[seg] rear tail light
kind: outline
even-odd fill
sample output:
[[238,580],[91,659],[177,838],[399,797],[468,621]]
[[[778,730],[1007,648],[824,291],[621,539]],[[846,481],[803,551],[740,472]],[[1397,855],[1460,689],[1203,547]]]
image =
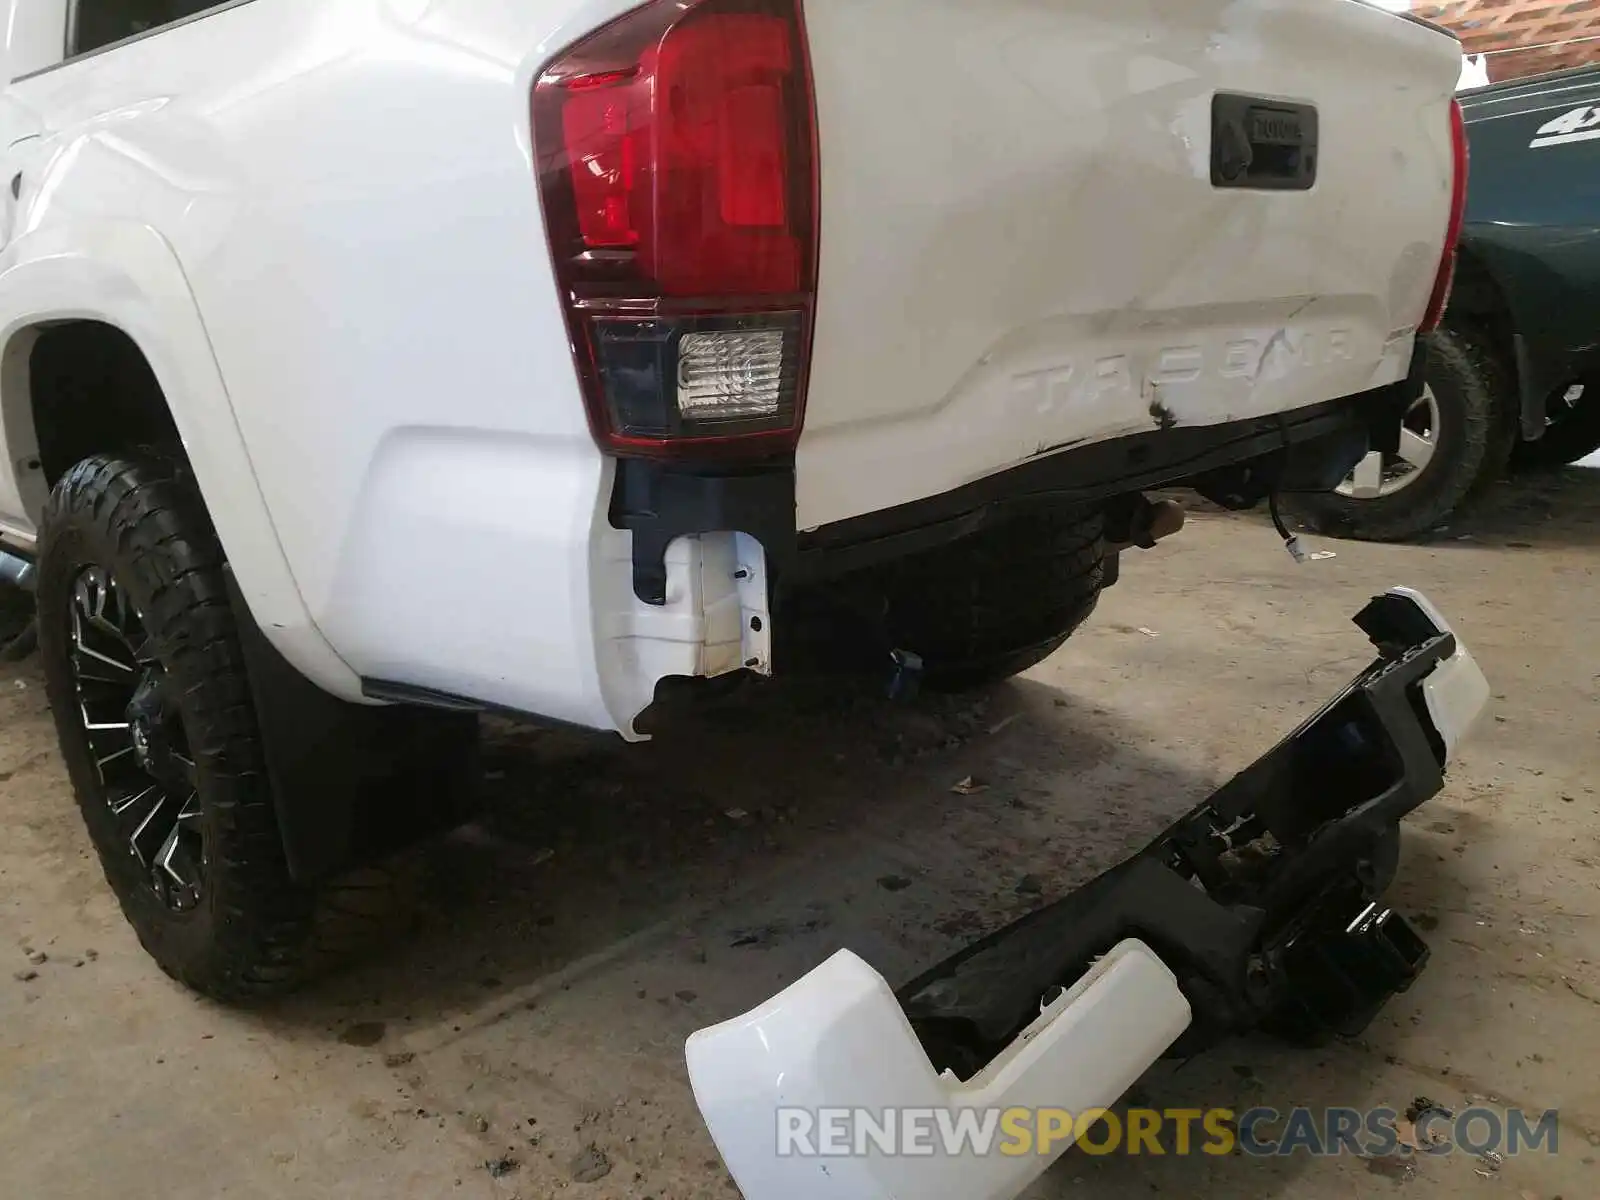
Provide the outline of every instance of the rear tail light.
[[1439,327],[1449,301],[1456,269],[1458,248],[1464,224],[1469,174],[1469,150],[1462,108],[1459,100],[1451,100],[1453,175],[1451,208],[1442,259],[1429,305],[1419,329],[1423,333],[1431,333]]
[[817,228],[814,104],[799,0],[655,0],[601,29],[547,65],[534,87],[532,115],[541,194],[556,272],[594,433],[603,449],[626,455],[674,458],[758,457],[792,452],[799,436],[816,286]]

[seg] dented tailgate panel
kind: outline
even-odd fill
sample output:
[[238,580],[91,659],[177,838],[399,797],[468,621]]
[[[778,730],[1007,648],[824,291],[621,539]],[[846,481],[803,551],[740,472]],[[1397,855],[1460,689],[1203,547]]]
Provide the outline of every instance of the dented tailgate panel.
[[[1459,73],[1459,47],[1448,37],[1349,0],[1018,0],[978,5],[961,0],[807,0],[817,90],[823,189],[819,311],[806,429],[799,456],[799,517],[806,529],[919,499],[1074,445],[1172,425],[1208,425],[1302,407],[1390,383],[1406,374],[1412,338],[1437,272],[1450,198],[1451,155],[1447,106]],[[1299,182],[1257,187],[1214,180],[1214,106],[1219,92],[1305,113],[1318,160]],[[1272,114],[1254,126],[1268,137],[1297,130]],[[903,457],[917,471],[884,471],[879,464]]]

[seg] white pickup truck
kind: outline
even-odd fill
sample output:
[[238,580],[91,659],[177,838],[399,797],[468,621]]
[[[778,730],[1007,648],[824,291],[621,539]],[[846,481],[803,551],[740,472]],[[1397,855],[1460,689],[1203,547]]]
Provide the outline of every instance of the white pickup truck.
[[1042,660],[1087,617],[1125,550],[1173,531],[1142,490],[1182,484],[1241,508],[1283,491],[1332,488],[1371,449],[1392,449],[1421,384],[1418,335],[1436,323],[1449,286],[1467,168],[1454,93],[1461,51],[1448,34],[1349,0],[237,0],[0,0],[0,547],[0,573],[35,586],[43,667],[66,761],[108,876],[142,941],[164,968],[200,991],[238,999],[293,985],[319,958],[323,905],[349,899],[349,869],[458,816],[478,711],[506,710],[635,736],[662,679],[801,669],[806,611],[850,626],[864,665],[954,688],[1004,677]]

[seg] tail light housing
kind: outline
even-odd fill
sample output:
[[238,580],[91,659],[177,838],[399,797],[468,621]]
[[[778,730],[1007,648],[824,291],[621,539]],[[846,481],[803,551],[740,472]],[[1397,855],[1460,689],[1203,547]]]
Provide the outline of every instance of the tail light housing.
[[602,449],[621,455],[679,459],[760,458],[793,452],[803,420],[817,271],[817,187],[814,103],[800,0],[656,0],[614,21],[560,55],[539,74],[532,97],[532,123],[539,184],[553,260],[592,428]]
[[1459,100],[1451,101],[1451,126],[1453,161],[1453,174],[1451,208],[1442,259],[1429,305],[1419,329],[1420,333],[1431,333],[1439,327],[1449,301],[1454,281],[1458,251],[1464,223],[1470,168],[1470,154],[1462,107]]

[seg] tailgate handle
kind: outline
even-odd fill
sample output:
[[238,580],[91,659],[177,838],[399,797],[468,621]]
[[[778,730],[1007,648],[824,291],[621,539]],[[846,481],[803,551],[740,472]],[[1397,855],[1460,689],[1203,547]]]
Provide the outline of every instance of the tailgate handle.
[[1219,188],[1270,190],[1309,190],[1316,184],[1319,124],[1315,106],[1229,93],[1217,93],[1213,103],[1212,184]]

